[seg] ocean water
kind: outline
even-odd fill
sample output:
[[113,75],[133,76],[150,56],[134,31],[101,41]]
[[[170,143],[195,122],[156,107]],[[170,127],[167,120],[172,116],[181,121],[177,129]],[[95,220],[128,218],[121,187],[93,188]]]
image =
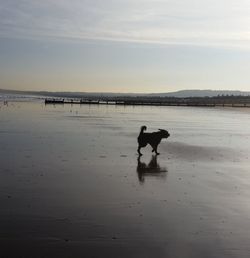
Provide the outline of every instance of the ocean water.
[[[249,109],[217,108],[119,106],[105,105],[45,105],[39,100],[33,101],[0,103],[0,217],[1,241],[6,247],[0,250],[11,257],[20,253],[25,257],[181,257],[249,257],[250,227],[250,176],[249,172],[250,130]],[[149,133],[160,128],[168,130],[171,136],[159,145],[160,156],[153,156],[149,146],[142,150],[143,156],[139,159],[137,153],[137,136],[142,125],[146,125]]]

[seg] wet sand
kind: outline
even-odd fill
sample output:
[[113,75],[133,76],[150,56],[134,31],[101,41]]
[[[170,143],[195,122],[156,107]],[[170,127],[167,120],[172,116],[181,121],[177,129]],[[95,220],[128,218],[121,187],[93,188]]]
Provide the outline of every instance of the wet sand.
[[[16,102],[6,105],[0,104],[0,225],[1,257],[172,257],[250,257],[250,176],[249,172],[250,130],[249,112],[233,109],[166,107],[156,107],[74,106],[45,106],[40,102],[20,103]],[[144,155],[138,160],[136,139],[140,126],[146,124],[149,132],[162,128],[168,129],[172,137],[163,141],[159,147],[161,153],[158,157],[152,156],[150,147],[142,149]]]

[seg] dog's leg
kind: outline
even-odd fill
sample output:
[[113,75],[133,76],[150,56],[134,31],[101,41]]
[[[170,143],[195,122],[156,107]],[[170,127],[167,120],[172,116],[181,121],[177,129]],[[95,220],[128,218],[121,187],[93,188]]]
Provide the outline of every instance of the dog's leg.
[[142,157],[142,153],[140,151],[141,147],[139,145],[137,151],[140,157],[141,155]]
[[157,145],[151,145],[152,147],[152,152],[155,152],[158,156],[157,149]]
[[156,145],[156,148],[155,146],[154,150],[156,154],[157,155],[161,154],[157,152],[158,145]]
[[158,155],[161,154],[157,152],[157,149],[152,149],[152,152],[155,152],[157,156]]
[[156,152],[154,153],[158,155],[161,154],[157,152],[157,149],[152,149],[152,152]]

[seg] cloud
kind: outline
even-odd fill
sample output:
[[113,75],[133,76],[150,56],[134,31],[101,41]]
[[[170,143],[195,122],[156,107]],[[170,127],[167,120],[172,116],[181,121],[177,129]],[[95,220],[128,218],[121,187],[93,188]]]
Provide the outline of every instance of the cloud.
[[163,44],[182,44],[208,46],[236,47],[249,48],[250,34],[249,28],[250,22],[250,2],[246,0],[240,0],[236,1],[230,0],[135,0],[50,0],[37,1],[33,0],[0,0],[0,37],[27,38],[55,38],[59,40],[63,38],[74,39],[90,39]]

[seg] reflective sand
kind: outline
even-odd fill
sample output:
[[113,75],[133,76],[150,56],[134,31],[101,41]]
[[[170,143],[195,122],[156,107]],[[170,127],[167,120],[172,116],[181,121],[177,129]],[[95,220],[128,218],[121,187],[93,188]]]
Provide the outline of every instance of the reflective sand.
[[[250,257],[250,175],[249,171],[250,129],[249,111],[237,109],[218,109],[170,107],[141,107],[69,105],[45,106],[41,103],[16,103],[0,104],[0,204],[0,235],[2,246],[0,256],[41,257],[172,257]],[[163,141],[159,147],[161,153],[158,157],[152,156],[150,147],[141,150],[145,154],[139,159],[136,153],[137,145],[136,139],[141,125],[147,125],[149,132],[162,128],[169,130],[171,137]]]

